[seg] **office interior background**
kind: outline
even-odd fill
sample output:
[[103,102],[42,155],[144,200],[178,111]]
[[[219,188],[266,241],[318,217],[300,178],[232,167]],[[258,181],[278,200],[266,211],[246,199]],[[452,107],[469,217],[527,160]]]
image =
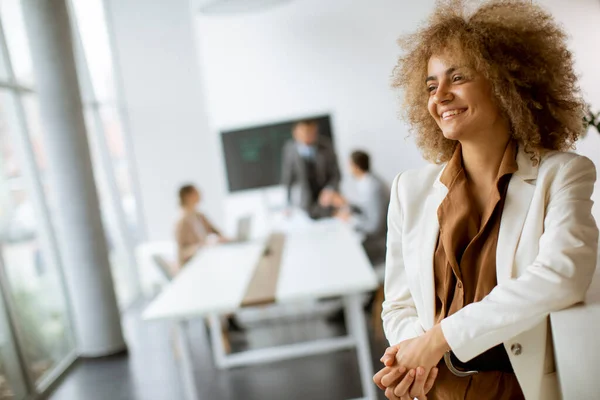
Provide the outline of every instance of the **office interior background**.
[[[399,116],[397,96],[390,88],[390,73],[399,53],[396,38],[414,28],[432,11],[435,1],[381,0],[376,2],[331,0],[244,1],[161,0],[53,0],[49,3],[67,3],[68,15],[55,23],[69,25],[75,59],[95,184],[97,190],[113,285],[123,318],[166,285],[155,266],[145,258],[144,245],[159,242],[168,247],[179,211],[177,189],[184,183],[193,182],[203,190],[203,211],[228,234],[234,235],[238,218],[249,215],[257,221],[285,204],[284,188],[280,186],[229,193],[221,132],[318,115],[329,115],[343,178],[342,190],[351,194],[353,189],[346,160],[351,151],[358,148],[371,153],[373,170],[389,183],[398,172],[426,165]],[[74,299],[65,280],[61,231],[56,225],[56,217],[80,201],[75,196],[69,205],[56,201],[62,189],[60,179],[53,179],[48,160],[49,137],[42,114],[36,79],[47,65],[35,62],[36,38],[27,26],[27,12],[37,6],[34,1],[0,0],[0,334],[0,399],[24,399],[30,396],[52,396],[54,400],[91,397],[61,397],[61,388],[80,367],[76,362],[81,353],[76,344],[72,311]],[[593,110],[600,111],[600,2],[596,0],[539,0],[568,31],[583,92]],[[575,150],[600,165],[600,132],[591,129]],[[137,355],[130,323],[124,323],[130,358]],[[594,215],[600,222],[600,184],[596,183]],[[264,232],[261,223],[255,222],[251,236],[260,237]],[[169,329],[161,337],[163,347],[169,347]],[[180,398],[176,389],[160,398]],[[134,398],[118,393],[103,398]],[[318,377],[305,385],[324,384]],[[334,384],[343,385],[343,378],[336,378]]]

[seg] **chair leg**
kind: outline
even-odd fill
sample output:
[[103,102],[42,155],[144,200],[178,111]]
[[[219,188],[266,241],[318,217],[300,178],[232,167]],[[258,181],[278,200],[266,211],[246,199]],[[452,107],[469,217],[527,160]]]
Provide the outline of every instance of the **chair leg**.
[[230,354],[231,352],[231,346],[228,334],[228,324],[225,322],[221,321],[221,334],[223,342],[225,354]]
[[178,327],[174,326],[170,329],[170,339],[172,346],[173,353],[176,360],[179,361],[181,358],[181,348],[178,335],[177,329],[179,329]]
[[[228,329],[227,324],[222,317],[220,318],[215,318],[212,320],[208,317],[204,319],[208,334],[211,335],[211,324],[215,323],[218,324],[221,340],[223,344],[224,354],[231,354],[231,346],[228,334]],[[213,343],[214,346],[218,344]],[[214,340],[214,335],[213,338]]]

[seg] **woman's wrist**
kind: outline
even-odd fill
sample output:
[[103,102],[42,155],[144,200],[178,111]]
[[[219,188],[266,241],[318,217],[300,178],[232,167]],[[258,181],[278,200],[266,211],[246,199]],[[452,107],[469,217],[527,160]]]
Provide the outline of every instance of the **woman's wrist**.
[[441,324],[436,324],[428,333],[431,337],[433,347],[440,356],[441,357],[446,352],[452,350],[447,342],[442,329]]

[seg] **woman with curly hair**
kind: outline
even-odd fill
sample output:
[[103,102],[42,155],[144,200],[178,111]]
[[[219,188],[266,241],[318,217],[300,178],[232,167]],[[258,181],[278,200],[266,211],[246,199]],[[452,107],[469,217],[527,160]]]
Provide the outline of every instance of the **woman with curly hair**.
[[382,358],[384,366],[373,378],[389,399],[475,399],[560,399],[553,358],[548,314],[583,300],[595,269],[599,231],[591,213],[591,196],[596,177],[595,166],[587,158],[566,152],[583,133],[583,104],[577,85],[572,56],[566,46],[566,34],[542,8],[522,1],[491,1],[468,13],[463,1],[439,1],[427,25],[400,41],[405,51],[393,73],[393,84],[403,92],[405,116],[425,157],[434,164],[422,169],[400,173],[393,183],[389,213],[385,296],[382,319],[390,346]]

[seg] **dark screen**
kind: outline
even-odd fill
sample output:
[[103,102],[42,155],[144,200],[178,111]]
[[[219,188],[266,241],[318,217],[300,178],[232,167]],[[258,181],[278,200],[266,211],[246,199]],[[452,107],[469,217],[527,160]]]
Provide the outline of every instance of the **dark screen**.
[[307,119],[314,120],[318,123],[320,135],[333,139],[331,130],[330,117],[326,115],[283,122],[234,130],[222,131],[221,135],[225,159],[228,181],[229,191],[235,191],[279,185],[281,180],[282,149],[285,143],[292,138],[292,128],[297,121]]

